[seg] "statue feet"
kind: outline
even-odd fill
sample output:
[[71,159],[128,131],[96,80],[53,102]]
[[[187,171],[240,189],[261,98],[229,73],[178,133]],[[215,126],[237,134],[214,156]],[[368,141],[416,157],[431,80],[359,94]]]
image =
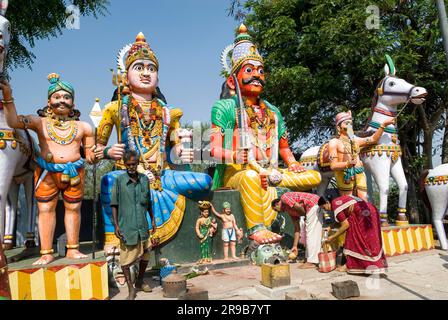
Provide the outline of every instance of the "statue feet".
[[79,251],[76,249],[67,249],[67,252],[66,257],[70,259],[84,259],[88,258],[88,256],[83,254]]
[[249,236],[249,239],[261,244],[277,243],[281,241],[283,237],[279,235],[266,229],[262,230],[257,231]]
[[7,251],[8,250],[12,250],[14,247],[13,243],[3,243],[2,248],[3,246],[3,250]]
[[45,265],[50,263],[55,260],[54,256],[51,254],[45,254],[41,256],[40,259],[33,263],[33,265],[39,266],[40,265]]

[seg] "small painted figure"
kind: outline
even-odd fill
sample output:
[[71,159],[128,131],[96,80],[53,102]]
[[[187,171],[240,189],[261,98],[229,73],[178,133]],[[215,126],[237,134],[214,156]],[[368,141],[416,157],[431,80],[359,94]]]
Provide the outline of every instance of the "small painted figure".
[[211,245],[211,241],[217,229],[217,225],[216,220],[209,216],[209,210],[211,206],[211,203],[207,201],[199,201],[200,216],[197,220],[195,228],[196,234],[199,239],[200,243],[200,253],[201,257],[198,263],[200,264],[212,261]]
[[229,202],[223,202],[223,213],[218,213],[215,209],[213,205],[211,205],[212,213],[220,219],[223,223],[222,228],[222,234],[223,248],[224,258],[226,261],[229,257],[228,258],[229,245],[231,250],[232,259],[239,259],[236,255],[236,243],[239,237],[240,238],[242,233],[242,229],[238,228],[235,217],[232,213],[231,206]]

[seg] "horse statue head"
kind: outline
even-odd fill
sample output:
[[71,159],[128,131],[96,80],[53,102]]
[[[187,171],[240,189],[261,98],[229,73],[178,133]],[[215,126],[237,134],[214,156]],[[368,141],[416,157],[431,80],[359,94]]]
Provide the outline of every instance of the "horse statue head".
[[372,102],[372,107],[376,106],[377,104],[394,109],[396,110],[396,106],[403,103],[411,102],[415,104],[422,104],[425,100],[427,93],[425,88],[416,86],[396,76],[396,68],[391,57],[386,54],[386,58],[387,62],[384,67],[385,77],[381,80],[376,89],[373,104]]

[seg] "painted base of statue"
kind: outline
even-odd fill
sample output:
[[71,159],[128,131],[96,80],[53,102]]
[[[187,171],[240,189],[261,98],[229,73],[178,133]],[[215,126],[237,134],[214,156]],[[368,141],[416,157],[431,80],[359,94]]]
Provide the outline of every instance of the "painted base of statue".
[[[170,170],[163,170],[161,178],[161,187],[159,190],[151,189],[152,207],[157,229],[152,238],[158,239],[160,244],[165,242],[175,235],[182,221],[185,210],[186,202],[186,198],[206,198],[210,191],[212,180],[209,175],[195,172],[185,172]],[[101,186],[101,196],[102,210],[105,228],[105,245],[104,249],[107,255],[115,253],[113,248],[119,246],[119,241],[114,234],[114,228],[112,220],[112,211],[110,204],[111,190],[114,182],[118,175],[125,173],[124,169],[107,173],[104,177],[103,175]],[[147,214],[148,224],[153,225],[148,214]]]

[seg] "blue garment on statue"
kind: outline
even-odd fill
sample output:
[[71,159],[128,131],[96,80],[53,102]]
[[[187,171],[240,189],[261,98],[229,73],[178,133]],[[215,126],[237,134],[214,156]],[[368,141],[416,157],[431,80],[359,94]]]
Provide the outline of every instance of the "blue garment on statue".
[[[161,179],[163,191],[160,191],[151,189],[152,206],[154,217],[157,227],[161,226],[170,219],[172,213],[175,208],[175,204],[180,194],[191,199],[203,198],[207,197],[211,189],[212,179],[209,175],[201,173],[169,170],[162,171]],[[111,190],[116,177],[124,172],[124,170],[110,172],[103,177],[101,183],[101,201],[102,205],[105,229],[105,233],[113,233],[114,231],[112,212],[110,205]],[[150,227],[152,222],[148,213],[147,218]]]
[[49,163],[39,156],[38,157],[37,155],[36,160],[38,164],[43,170],[48,170],[46,171],[54,173],[57,172],[61,172],[64,174],[69,175],[71,179],[77,177],[78,177],[78,169],[83,167],[86,161],[82,158],[74,162],[62,163]]

